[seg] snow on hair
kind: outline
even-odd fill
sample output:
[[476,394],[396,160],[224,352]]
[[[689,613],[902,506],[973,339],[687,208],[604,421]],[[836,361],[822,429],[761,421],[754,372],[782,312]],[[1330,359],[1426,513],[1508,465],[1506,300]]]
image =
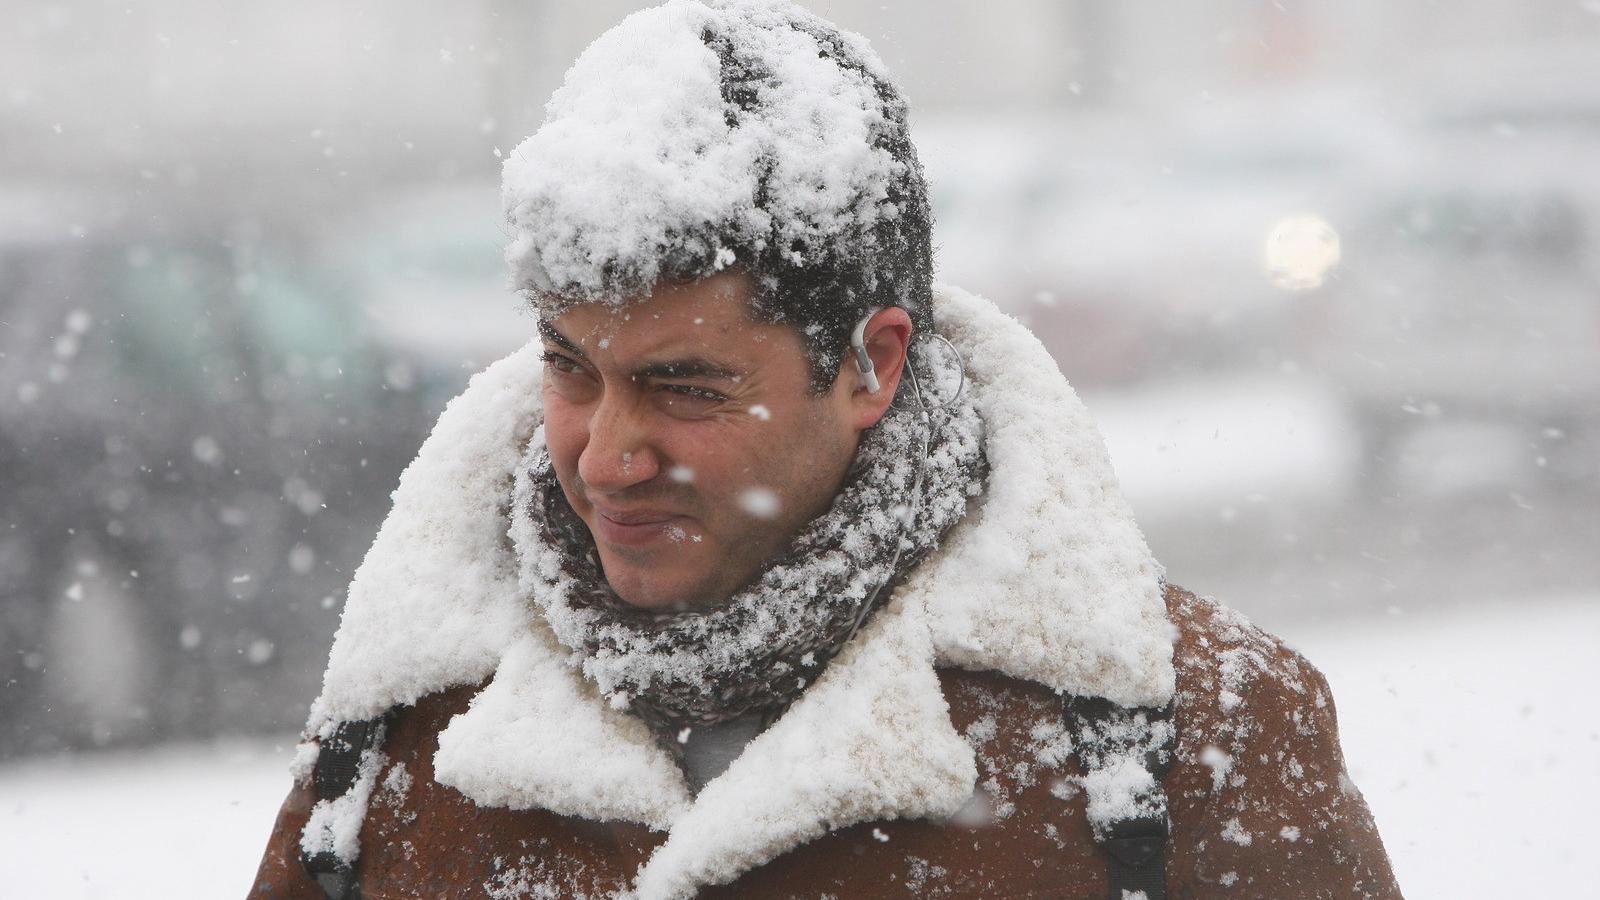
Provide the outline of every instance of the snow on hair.
[[757,316],[797,326],[812,349],[814,375],[834,367],[853,321],[872,306],[902,306],[920,329],[930,325],[931,259],[930,219],[923,176],[907,131],[905,102],[870,45],[784,0],[674,0],[630,16],[586,48],[548,103],[545,123],[510,154],[503,167],[502,199],[513,237],[505,252],[517,285],[541,308],[557,310],[576,302],[625,303],[662,281],[687,282],[736,266],[753,276]]

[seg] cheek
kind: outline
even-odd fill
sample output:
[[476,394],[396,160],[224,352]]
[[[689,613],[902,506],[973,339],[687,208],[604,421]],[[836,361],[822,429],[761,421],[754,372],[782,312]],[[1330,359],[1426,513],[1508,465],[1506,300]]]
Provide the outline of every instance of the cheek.
[[587,443],[587,417],[583,410],[564,401],[558,393],[548,388],[544,392],[544,423],[546,444],[550,451],[558,472],[564,475],[575,468],[577,459]]
[[681,422],[663,422],[655,434],[654,448],[662,458],[664,477],[680,495],[694,497],[701,515],[726,527],[729,518],[741,523],[744,515],[738,511],[738,498],[746,489],[769,480],[770,470],[767,464],[781,446],[769,431],[749,428],[747,423],[730,419],[721,421]]
[[689,483],[697,493],[715,494],[739,468],[735,460],[739,459],[738,436],[734,430],[714,421],[688,422],[660,422],[653,434],[652,448],[661,456],[669,479],[681,483],[680,478],[670,471],[676,468],[686,469],[694,474]]
[[696,461],[687,463],[705,476],[695,480],[704,492],[735,498],[755,486],[776,491],[781,495],[791,491],[795,468],[805,468],[804,460],[809,459],[818,436],[814,428],[794,423],[740,421],[736,424],[709,431],[684,448]]

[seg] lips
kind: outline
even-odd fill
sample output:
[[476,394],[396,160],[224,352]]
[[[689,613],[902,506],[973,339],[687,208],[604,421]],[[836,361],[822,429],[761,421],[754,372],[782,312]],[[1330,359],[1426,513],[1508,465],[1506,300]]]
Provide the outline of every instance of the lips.
[[592,525],[599,538],[614,544],[629,546],[639,546],[658,540],[665,540],[672,525],[687,518],[667,511],[651,510],[606,510],[595,505]]

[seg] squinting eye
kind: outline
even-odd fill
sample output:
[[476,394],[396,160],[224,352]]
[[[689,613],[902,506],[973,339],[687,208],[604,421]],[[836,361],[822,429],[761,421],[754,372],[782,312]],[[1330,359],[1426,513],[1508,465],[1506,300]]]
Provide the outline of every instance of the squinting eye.
[[727,398],[723,395],[711,390],[691,385],[662,385],[661,389],[676,397],[710,403],[724,402]]
[[569,374],[576,373],[580,368],[577,363],[563,355],[546,350],[541,357],[542,361],[548,366],[559,372]]

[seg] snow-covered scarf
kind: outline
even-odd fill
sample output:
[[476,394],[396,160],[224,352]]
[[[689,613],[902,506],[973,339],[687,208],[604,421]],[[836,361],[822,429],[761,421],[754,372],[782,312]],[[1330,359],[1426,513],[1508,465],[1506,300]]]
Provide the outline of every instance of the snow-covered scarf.
[[[718,723],[752,712],[779,713],[816,678],[870,611],[863,604],[881,605],[898,581],[927,556],[965,513],[968,499],[981,491],[986,475],[981,418],[965,392],[944,408],[925,411],[914,401],[897,408],[912,392],[907,385],[895,407],[864,435],[846,482],[830,509],[803,527],[782,556],[727,602],[707,610],[647,611],[626,605],[606,584],[591,537],[559,487],[540,431],[532,440],[517,473],[511,531],[520,561],[522,590],[538,604],[560,642],[580,656],[583,673],[616,705],[624,705],[658,730]],[[960,383],[959,361],[918,354],[925,383]]]

